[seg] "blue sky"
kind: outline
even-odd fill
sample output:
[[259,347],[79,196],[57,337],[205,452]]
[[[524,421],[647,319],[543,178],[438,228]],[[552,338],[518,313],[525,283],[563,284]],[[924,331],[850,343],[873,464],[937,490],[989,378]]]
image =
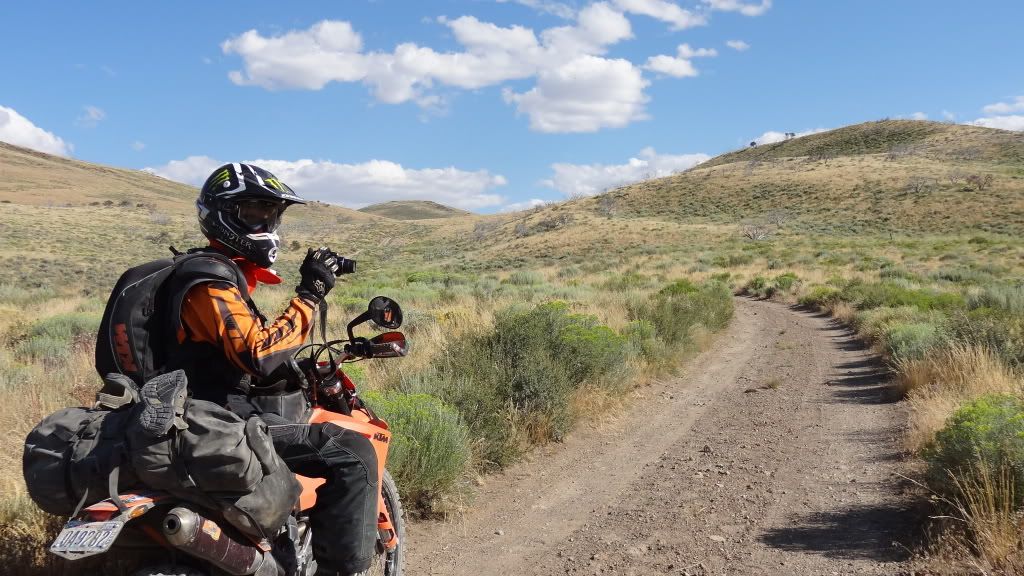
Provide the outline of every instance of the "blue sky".
[[221,161],[258,160],[305,196],[356,207],[390,199],[431,199],[484,213],[599,191],[631,180],[670,173],[753,140],[768,141],[781,132],[805,132],[887,117],[923,117],[1024,130],[1023,2],[759,0],[607,0],[603,2],[536,0],[245,2],[39,2],[5,4],[0,54],[5,81],[0,91],[0,139],[108,165],[151,169],[166,177],[197,184]]

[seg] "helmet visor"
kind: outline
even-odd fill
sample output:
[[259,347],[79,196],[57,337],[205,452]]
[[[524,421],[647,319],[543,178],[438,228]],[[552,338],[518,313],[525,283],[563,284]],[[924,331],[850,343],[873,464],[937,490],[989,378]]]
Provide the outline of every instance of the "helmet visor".
[[277,202],[260,199],[239,200],[236,204],[238,220],[251,232],[258,233],[262,232],[266,233],[273,232],[279,227],[286,204],[282,202]]

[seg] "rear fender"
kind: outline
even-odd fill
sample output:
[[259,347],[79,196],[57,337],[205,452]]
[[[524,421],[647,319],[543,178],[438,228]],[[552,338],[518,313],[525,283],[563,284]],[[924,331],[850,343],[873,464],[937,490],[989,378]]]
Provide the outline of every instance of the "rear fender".
[[[128,515],[129,519],[134,519],[147,512],[157,505],[169,499],[170,495],[163,492],[140,492],[119,495],[119,499],[129,511]],[[78,517],[79,519],[93,521],[107,521],[120,514],[120,510],[112,500],[108,499],[87,507],[82,510]]]

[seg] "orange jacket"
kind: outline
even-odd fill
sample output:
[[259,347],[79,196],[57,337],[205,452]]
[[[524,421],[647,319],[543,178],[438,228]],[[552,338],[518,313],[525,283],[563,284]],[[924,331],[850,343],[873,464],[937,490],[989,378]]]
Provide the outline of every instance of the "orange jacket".
[[298,297],[292,299],[284,313],[268,325],[250,309],[238,288],[225,282],[209,282],[194,286],[187,293],[182,306],[181,318],[184,328],[178,332],[178,343],[184,343],[187,339],[193,342],[210,344],[220,349],[232,365],[258,378],[264,378],[289,358],[303,345],[312,329],[315,309],[313,305]]

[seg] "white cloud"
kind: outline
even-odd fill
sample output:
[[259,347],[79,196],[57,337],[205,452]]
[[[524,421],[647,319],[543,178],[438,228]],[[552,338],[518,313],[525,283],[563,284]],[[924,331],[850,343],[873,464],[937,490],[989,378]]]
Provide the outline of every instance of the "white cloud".
[[580,11],[575,25],[555,27],[542,31],[540,41],[533,30],[520,26],[502,27],[467,16],[454,19],[440,18],[439,22],[449,28],[464,51],[442,53],[413,43],[401,43],[391,52],[363,52],[362,38],[347,21],[322,21],[305,30],[291,31],[268,39],[252,29],[221,44],[225,54],[238,54],[244,60],[244,71],[234,70],[228,76],[238,85],[255,85],[270,89],[296,88],[318,90],[331,82],[362,82],[372,86],[377,99],[389,103],[415,101],[436,83],[466,89],[476,89],[536,75],[542,69],[556,66],[584,54],[603,54],[607,47],[632,36],[629,20],[600,1]]
[[968,123],[970,125],[1014,131],[1024,131],[1024,115],[1002,115],[1000,116],[984,117]]
[[728,47],[740,52],[748,50],[750,46],[747,42],[740,40],[729,40],[725,42]]
[[651,56],[644,66],[644,69],[678,78],[687,77],[696,77],[699,73],[690,60],[664,55]]
[[638,157],[631,158],[624,164],[613,165],[603,164],[578,164],[558,163],[551,165],[554,173],[550,179],[543,181],[544,185],[556,189],[566,196],[594,195],[629,183],[651,178],[663,177],[692,167],[709,159],[709,155],[703,153],[676,155],[659,154],[651,147],[642,150]]
[[686,59],[704,57],[714,57],[718,55],[717,50],[710,48],[700,48],[694,49],[688,44],[684,43],[677,47],[677,51],[678,57]]
[[199,187],[204,183],[214,169],[225,163],[207,156],[190,156],[182,160],[173,160],[162,166],[142,168],[142,172],[147,172],[174,181]]
[[648,84],[636,67],[626,60],[601,58],[593,56],[582,56],[556,69],[543,71],[539,74],[536,87],[522,94],[506,89],[503,94],[507,102],[516,104],[518,112],[529,115],[531,129],[543,132],[593,132],[603,128],[622,127],[634,121],[647,118],[644,109],[647,98],[643,91]]
[[[468,15],[453,19],[443,17],[435,20],[449,29],[459,48],[443,52],[411,42],[401,43],[389,51],[366,51],[361,37],[349,22],[325,20],[303,30],[294,30],[268,37],[253,29],[222,42],[222,52],[242,58],[242,68],[230,71],[229,78],[237,85],[262,87],[269,90],[290,89],[318,90],[333,82],[366,84],[378,101],[394,104],[413,102],[427,109],[444,109],[445,98],[437,92],[446,87],[472,91],[513,81],[533,80],[533,86],[502,89],[504,100],[529,117],[532,129],[550,132],[585,132],[624,125],[645,117],[646,85],[638,66],[627,60],[605,58],[610,47],[634,36],[627,13],[652,16],[678,29],[706,23],[706,12],[694,13],[666,0],[614,0],[591,2],[577,12],[567,4],[546,0],[497,0],[521,4],[572,19],[572,23],[536,31],[520,25],[500,26]],[[684,43],[676,56],[653,56],[643,67],[675,78],[697,74],[688,60],[718,54],[712,49],[693,49]]]
[[772,5],[772,0],[762,0],[758,3],[749,3],[738,0],[703,0],[706,5],[712,10],[734,12],[738,12],[746,16],[758,16],[766,12]]
[[63,156],[69,156],[74,147],[54,134],[36,126],[30,121],[12,108],[0,106],[0,141],[28,148],[47,153]]
[[674,31],[708,24],[706,14],[693,12],[666,0],[614,0],[615,5],[620,9],[626,12],[647,16],[669,23]]
[[576,25],[552,28],[542,31],[541,36],[546,49],[543,55],[544,60],[538,63],[539,69],[545,69],[581,55],[603,55],[609,46],[633,37],[630,21],[620,12],[615,10],[605,2],[599,2],[589,5],[578,13]]
[[[787,139],[785,133],[774,131],[769,131],[764,133],[753,140],[759,145],[781,142]],[[800,132],[796,132],[794,137],[799,137],[824,132],[828,130],[824,128],[817,128]]]
[[559,2],[543,0],[497,0],[498,3],[506,3],[510,2],[522,5],[533,9],[543,13],[550,14],[565,19],[569,20],[574,18],[576,11],[569,5]]
[[350,82],[365,79],[367,72],[367,59],[361,54],[362,46],[361,36],[353,30],[349,22],[324,20],[303,31],[291,31],[279,36],[268,38],[262,36],[255,30],[250,30],[221,44],[224,54],[238,53],[245,62],[245,72],[233,71],[228,75],[234,83],[241,85],[257,85],[268,89],[297,88],[319,90],[331,81]]
[[1024,111],[1024,96],[1018,96],[1009,102],[1002,102],[984,106],[982,110],[985,114],[1000,115],[1009,114],[1015,112]]
[[698,76],[698,72],[691,62],[691,58],[702,57],[712,57],[717,56],[717,50],[704,48],[694,49],[688,44],[682,44],[677,47],[677,56],[659,55],[650,57],[644,66],[645,69],[678,78]]
[[133,142],[130,145],[133,150],[137,151],[141,151],[145,149],[146,145],[144,142],[137,140]]
[[952,112],[947,110],[942,110],[941,114],[944,119],[948,121],[953,121],[957,118],[956,117],[955,113]]
[[[465,171],[453,167],[441,168],[411,169],[390,161],[374,160],[359,164],[345,164],[305,159],[296,161],[262,160],[246,161],[269,170],[306,198],[358,208],[371,204],[391,200],[432,200],[447,205],[470,210],[501,205],[505,199],[491,190],[508,184],[504,176],[492,174],[485,170]],[[193,156],[179,161],[172,161],[165,165],[144,170],[169,179],[200,187],[210,173],[223,162],[204,156]]]
[[524,201],[506,204],[498,211],[504,213],[521,211],[526,210],[547,204],[548,202],[544,200],[535,198]]
[[922,112],[915,112],[910,115],[910,119],[917,120],[926,120],[928,119],[928,115],[926,113]]
[[94,128],[107,117],[105,111],[98,107],[91,105],[87,105],[83,107],[83,113],[75,121],[76,125],[87,128]]

